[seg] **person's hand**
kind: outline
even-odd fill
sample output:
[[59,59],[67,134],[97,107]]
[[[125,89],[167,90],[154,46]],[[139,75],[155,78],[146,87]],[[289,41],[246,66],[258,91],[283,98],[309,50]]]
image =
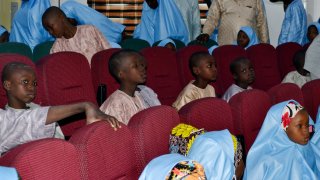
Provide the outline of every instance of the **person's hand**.
[[87,123],[88,124],[89,124],[102,120],[107,121],[114,130],[117,130],[117,128],[121,128],[120,122],[114,117],[106,114],[101,111],[95,106],[93,104],[89,104],[86,109]]
[[205,33],[203,34],[201,34],[196,38],[199,43],[201,44],[205,44],[209,39],[209,35]]

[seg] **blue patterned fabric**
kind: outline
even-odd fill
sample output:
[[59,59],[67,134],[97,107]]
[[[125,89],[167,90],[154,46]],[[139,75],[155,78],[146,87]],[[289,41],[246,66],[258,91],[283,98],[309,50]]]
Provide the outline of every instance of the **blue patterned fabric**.
[[[282,102],[271,107],[267,114],[261,129],[255,141],[248,154],[244,179],[297,179],[310,179],[315,180],[320,178],[320,150],[318,145],[320,139],[314,137],[319,137],[319,131],[317,131],[311,140],[305,145],[300,145],[290,140],[281,125],[282,119],[282,115],[284,108],[291,101]],[[309,125],[314,125],[313,121],[309,116]]]
[[112,21],[107,17],[101,13],[89,7],[75,1],[71,0],[66,2],[61,5],[61,8],[66,15],[67,17],[75,19],[78,23],[78,25],[92,25],[96,27],[104,36],[109,42],[114,42],[119,43],[122,39],[122,32],[124,31],[125,27],[124,25]]

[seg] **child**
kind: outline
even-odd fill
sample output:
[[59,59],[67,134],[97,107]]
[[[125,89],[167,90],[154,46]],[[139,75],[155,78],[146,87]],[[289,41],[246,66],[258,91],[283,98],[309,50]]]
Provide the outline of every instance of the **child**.
[[110,73],[120,85],[120,88],[111,94],[103,104],[101,105],[100,110],[117,118],[117,120],[127,125],[128,125],[130,118],[135,114],[142,110],[155,105],[160,105],[159,101],[156,94],[149,88],[145,86],[138,86],[138,84],[145,83],[146,79],[146,70],[145,61],[143,57],[137,52],[130,50],[123,49],[117,52],[112,55],[109,61],[109,71]]
[[31,67],[22,63],[16,62],[6,64],[2,71],[2,80],[3,88],[5,89],[8,100],[8,104],[4,110],[0,110],[0,155],[3,153],[20,144],[26,143],[34,140],[53,137],[56,129],[56,122],[67,117],[83,112],[85,112],[87,117],[87,124],[93,123],[101,119],[108,121],[111,126],[116,130],[120,126],[116,119],[101,112],[92,103],[86,102],[67,105],[53,106],[41,107],[32,103],[36,95],[36,91],[37,81],[35,73]]
[[307,111],[298,103],[296,101],[290,100],[272,106],[267,114],[261,129],[255,141],[248,154],[244,179],[311,179],[315,180],[320,178],[320,149],[314,144],[318,143],[310,137],[310,130],[312,130],[313,121],[309,116]]
[[245,49],[249,48],[251,46],[259,43],[257,36],[254,30],[249,26],[244,26],[242,27],[241,27],[237,35],[237,44]]
[[206,52],[196,52],[190,57],[189,62],[189,67],[191,72],[195,79],[195,80],[191,81],[180,93],[176,100],[173,104],[172,106],[178,110],[183,106],[188,103],[194,100],[207,97],[216,97],[214,88],[209,84],[209,83],[216,80],[217,71],[215,59],[209,54]]
[[168,38],[166,39],[165,39],[161,41],[159,41],[161,42],[157,45],[161,47],[165,47],[171,49],[172,51],[176,51],[176,45],[172,39]]
[[231,98],[233,96],[236,94],[249,89],[253,89],[250,85],[254,82],[255,78],[255,74],[253,66],[249,59],[242,57],[235,59],[230,65],[230,72],[232,73],[235,83],[230,86],[224,94],[222,98],[228,102]]
[[53,53],[63,51],[72,51],[80,53],[84,55],[87,59],[90,65],[91,63],[91,58],[95,53],[105,49],[109,49],[111,46],[98,29],[91,25],[87,25],[73,26],[67,18],[63,11],[57,7],[53,6],[45,11],[42,17],[42,23],[46,30],[52,35],[57,38],[52,47],[49,53]]
[[139,180],[203,180],[207,179],[206,176],[203,166],[197,162],[193,160],[179,154],[168,154],[157,157],[148,163],[148,164],[143,171],[140,177],[139,176]]
[[312,42],[315,37],[319,34],[320,30],[320,23],[314,22],[315,23],[311,23],[308,27],[307,32],[307,37],[310,43],[311,42]]
[[0,43],[8,42],[9,38],[9,34],[7,30],[2,26],[0,24]]
[[282,83],[292,83],[297,84],[300,88],[306,83],[310,81],[311,81],[310,73],[302,67],[304,67],[304,66],[306,50],[300,50],[296,52],[293,59],[293,65],[294,65],[296,70],[288,73],[283,80]]

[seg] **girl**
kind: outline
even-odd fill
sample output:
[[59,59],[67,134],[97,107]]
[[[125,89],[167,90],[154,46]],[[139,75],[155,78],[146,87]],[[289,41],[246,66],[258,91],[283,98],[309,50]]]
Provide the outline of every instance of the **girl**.
[[320,30],[320,23],[314,22],[315,23],[311,23],[308,27],[307,32],[307,39],[310,41],[308,42],[312,42],[315,37],[319,34]]
[[161,41],[160,42],[157,46],[164,47],[168,48],[174,51],[176,51],[176,45],[174,41],[172,39],[168,38],[166,39],[165,39]]
[[283,102],[273,106],[268,112],[258,136],[255,141],[248,154],[247,160],[247,164],[245,172],[244,179],[311,179],[315,180],[320,178],[320,152],[319,147],[316,147],[317,140],[310,139],[310,132],[313,122],[304,108],[295,101],[291,100],[289,101]]
[[241,27],[238,33],[237,38],[237,44],[245,49],[249,48],[251,46],[259,43],[259,41],[255,32],[250,26],[245,26]]

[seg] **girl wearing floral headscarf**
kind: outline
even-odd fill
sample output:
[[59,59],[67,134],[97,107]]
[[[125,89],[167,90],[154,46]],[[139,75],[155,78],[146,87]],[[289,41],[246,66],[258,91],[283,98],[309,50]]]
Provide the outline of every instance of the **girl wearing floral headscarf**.
[[314,139],[310,138],[310,133],[314,124],[312,120],[305,109],[298,103],[295,101],[291,100],[272,106],[268,113],[258,136],[255,141],[248,154],[244,179],[310,179],[315,180],[320,178],[320,149],[316,145],[318,139]]

